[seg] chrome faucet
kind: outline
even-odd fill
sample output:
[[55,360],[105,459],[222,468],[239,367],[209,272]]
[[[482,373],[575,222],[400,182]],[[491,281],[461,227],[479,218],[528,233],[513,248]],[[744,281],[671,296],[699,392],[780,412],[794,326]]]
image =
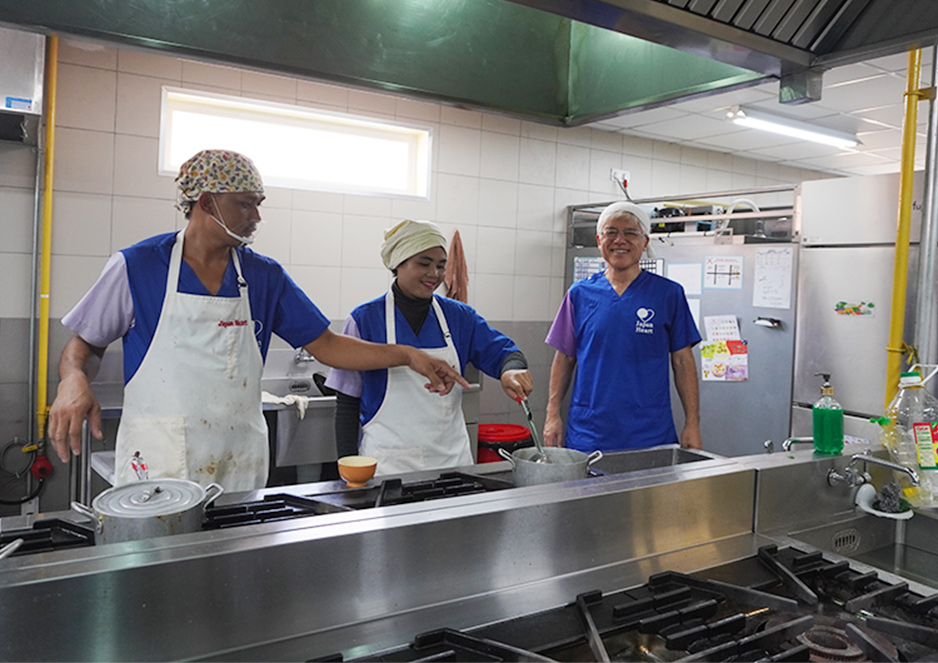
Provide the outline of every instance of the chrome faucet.
[[813,443],[813,437],[790,437],[783,441],[781,446],[783,451],[787,452],[791,451],[791,447],[795,444],[802,443]]
[[[920,486],[918,474],[910,468],[900,465],[864,453],[853,455],[842,473],[838,472],[833,468],[828,471],[828,483],[832,486],[839,482],[845,483],[849,486],[854,487],[871,482],[871,477],[866,471],[866,464],[872,464],[905,473],[914,486]],[[858,462],[863,462],[863,469],[859,470],[855,466]]]
[[306,348],[300,348],[294,356],[294,363],[299,364],[313,362],[318,361],[304,349]]

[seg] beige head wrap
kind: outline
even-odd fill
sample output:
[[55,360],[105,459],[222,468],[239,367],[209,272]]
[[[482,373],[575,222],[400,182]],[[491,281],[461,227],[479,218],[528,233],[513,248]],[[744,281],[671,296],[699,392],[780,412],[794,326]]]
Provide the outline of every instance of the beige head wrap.
[[381,248],[381,256],[384,264],[388,269],[393,270],[409,258],[422,251],[436,247],[446,248],[446,240],[440,228],[434,223],[427,221],[404,220],[393,227],[385,231],[385,240]]
[[176,179],[178,189],[176,207],[187,214],[203,192],[218,193],[249,192],[263,192],[264,188],[260,174],[250,159],[238,153],[227,150],[202,150],[192,157],[183,164]]
[[[643,233],[647,236],[650,236],[650,219],[645,211],[638,205],[628,202],[617,202],[609,205],[602,211],[597,221],[596,230],[597,235],[601,234],[602,228],[609,219],[627,215],[633,217],[639,224]],[[654,259],[655,255],[650,242],[645,251],[647,257]]]

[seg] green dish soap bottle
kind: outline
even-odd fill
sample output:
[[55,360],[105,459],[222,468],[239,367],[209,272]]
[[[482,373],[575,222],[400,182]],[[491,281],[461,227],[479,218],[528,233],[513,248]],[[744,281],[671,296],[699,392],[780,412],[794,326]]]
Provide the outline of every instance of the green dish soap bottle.
[[836,455],[842,452],[844,444],[844,416],[842,407],[834,398],[834,390],[830,382],[830,374],[818,373],[817,376],[821,376],[824,382],[821,388],[821,397],[813,406],[813,440],[816,453],[830,455]]

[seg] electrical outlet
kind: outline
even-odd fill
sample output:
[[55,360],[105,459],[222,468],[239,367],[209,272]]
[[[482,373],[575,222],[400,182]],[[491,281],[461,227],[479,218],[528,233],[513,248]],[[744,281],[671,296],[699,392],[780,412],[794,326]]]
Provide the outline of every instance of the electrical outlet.
[[610,179],[621,184],[622,182],[630,180],[630,172],[627,170],[615,168],[610,169]]

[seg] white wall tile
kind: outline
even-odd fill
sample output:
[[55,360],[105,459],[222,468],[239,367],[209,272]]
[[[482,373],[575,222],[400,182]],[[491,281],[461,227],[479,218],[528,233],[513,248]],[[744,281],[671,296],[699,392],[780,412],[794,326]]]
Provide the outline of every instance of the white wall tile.
[[114,154],[115,134],[75,129],[59,128],[56,133],[56,142],[54,176],[54,190],[90,193],[111,193],[113,188]]
[[352,89],[349,90],[348,103],[350,112],[354,113],[365,111],[371,113],[375,113],[390,117],[394,117],[396,110],[397,103],[396,97],[389,95]]
[[297,80],[297,100],[311,102],[315,105],[318,104],[343,109],[347,109],[350,89],[338,86],[321,83],[302,80]]
[[493,226],[507,228],[514,228],[516,224],[518,203],[518,184],[514,182],[506,182],[498,180],[481,179],[479,186],[478,226]]
[[703,193],[707,191],[707,169],[702,167],[683,164],[680,167],[680,190],[687,193]]
[[705,150],[690,147],[686,146],[682,146],[681,151],[681,163],[694,166],[707,167],[709,164],[709,153]]
[[557,144],[557,159],[555,183],[557,187],[573,189],[589,189],[590,150],[586,147],[564,144]]
[[681,167],[679,163],[668,161],[663,161],[655,160],[652,165],[652,188],[651,195],[662,195],[662,196],[678,194],[681,190],[680,179],[680,173]]
[[444,124],[440,126],[439,139],[439,154],[437,169],[440,173],[450,173],[476,177],[479,175],[481,151],[481,130]]
[[614,153],[603,150],[594,149],[590,151],[589,176],[588,188],[592,192],[607,197],[619,195],[621,191],[617,185],[611,178],[611,169],[622,167],[622,154]]
[[114,71],[62,63],[59,67],[59,83],[57,92],[56,117],[56,127],[66,127],[110,132],[114,130],[114,112],[116,100],[117,76]]
[[380,255],[380,248],[384,240],[384,230],[394,225],[389,217],[378,217],[350,215],[346,214],[343,219],[342,254],[342,267],[376,268],[382,266]]
[[655,160],[677,162],[681,162],[681,153],[682,149],[680,145],[655,140],[653,143],[653,156]]
[[127,73],[119,73],[117,77],[116,132],[120,133],[159,138],[162,90],[164,85],[172,85],[172,81]]
[[173,176],[162,176],[158,174],[158,139],[117,134],[115,140],[114,194],[119,195],[159,198],[169,201],[175,201],[177,188]]
[[257,237],[251,248],[258,252],[271,258],[284,265],[288,264],[291,256],[292,220],[292,212],[288,209],[269,208],[264,210],[263,219],[263,224]]
[[733,173],[721,170],[716,170],[708,169],[707,174],[706,190],[711,191],[727,191],[731,189],[733,185]]
[[728,153],[711,151],[707,153],[707,166],[709,170],[721,170],[731,172],[733,168],[733,155]]
[[176,210],[171,202],[149,198],[115,196],[111,205],[110,240],[108,255],[142,240],[152,236],[177,230],[176,221]]
[[106,194],[88,194],[62,191],[53,193],[53,218],[52,253],[85,256],[106,256],[110,254],[111,217],[112,197]]
[[293,200],[293,208],[297,210],[304,210],[343,213],[345,197],[343,194],[324,192],[297,189],[294,191]]
[[116,69],[117,63],[117,48],[98,44],[76,39],[63,39],[59,40],[58,57],[60,63],[68,63],[112,70]]
[[[98,278],[108,258],[100,257],[64,256],[53,255],[51,267],[50,292],[50,316],[54,319],[61,318],[79,301]],[[25,293],[29,292],[28,287],[23,289]]]
[[592,129],[584,127],[561,127],[557,133],[557,142],[563,144],[588,148],[591,146],[592,138]]
[[448,223],[460,226],[468,224],[476,225],[478,215],[480,188],[480,179],[473,177],[443,174],[437,176],[437,221],[441,223]]
[[343,270],[337,267],[294,265],[287,271],[291,277],[321,311],[326,316],[331,320],[343,320],[349,311],[343,311],[340,304],[340,281],[343,275]]
[[542,140],[552,142],[556,142],[560,129],[557,127],[534,122],[522,121],[521,126],[521,134],[523,138]]
[[31,252],[32,248],[34,208],[35,204],[33,191],[25,188],[0,187],[0,210],[3,210],[3,227],[4,231],[3,242],[3,250],[10,253],[25,252]]
[[[1,251],[0,256],[0,265],[3,265],[4,277],[3,295],[0,299],[0,318],[28,318],[30,313],[30,294],[32,286],[31,255],[27,253],[17,253]],[[49,303],[54,305],[54,300]],[[25,347],[22,352],[27,352]]]
[[526,183],[553,186],[556,177],[557,157],[557,146],[555,142],[535,139],[522,138],[520,144],[520,155],[519,181]]
[[[652,159],[630,155],[623,155],[622,167],[630,172],[630,178],[628,184],[629,195],[635,199],[644,198],[652,195]],[[617,197],[622,193],[616,193]]]
[[574,189],[556,188],[554,194],[554,224],[552,230],[555,232],[566,232],[567,222],[566,208],[571,205],[578,205],[594,202],[587,191],[580,189]]
[[35,188],[37,161],[37,155],[32,147],[15,143],[0,142],[0,186],[18,188],[26,188],[31,191]]
[[[432,191],[429,199],[415,198],[393,198],[391,201],[391,217],[400,220],[407,219],[436,221],[437,217],[437,207],[436,203],[437,197]],[[435,179],[431,185],[431,189],[436,189],[436,182]]]
[[533,321],[551,319],[551,281],[550,277],[528,276],[517,276],[514,280],[514,302],[512,319],[516,321]]
[[263,217],[267,209],[280,209],[293,210],[294,189],[278,187],[265,186],[264,192],[265,198],[263,201],[261,211]]
[[321,212],[293,211],[290,263],[291,267],[299,265],[341,267],[343,218],[341,214]]
[[518,207],[517,228],[531,230],[549,231],[553,228],[554,206],[554,187],[525,184],[520,184],[518,191]]
[[254,71],[244,70],[241,77],[241,86],[243,94],[258,99],[264,99],[279,98],[294,101],[297,96],[297,79]]
[[230,67],[186,60],[182,60],[182,81],[186,84],[205,85],[213,87],[241,91],[242,70]]
[[483,131],[481,139],[480,175],[484,178],[492,178],[517,182],[519,178],[520,138],[516,136]]
[[621,134],[603,130],[591,129],[591,148],[595,150],[603,150],[615,153],[621,155],[623,143],[623,137]]
[[340,293],[339,314],[336,318],[343,319],[356,307],[388,291],[391,278],[391,273],[382,266],[378,268],[365,268],[343,267],[340,279]]
[[521,135],[521,121],[517,119],[505,116],[488,113],[482,114],[482,130],[489,131],[517,136]]
[[439,123],[441,114],[441,107],[435,104],[397,97],[395,100],[395,116],[405,122],[410,122],[414,120],[425,122]]
[[345,200],[343,209],[346,214],[369,216],[390,217],[392,207],[390,198],[378,196],[347,194]]
[[122,47],[118,54],[118,71],[170,80],[177,84],[182,81],[182,60],[174,57],[164,56],[152,51],[137,50],[127,47]]
[[552,275],[552,267],[554,235],[552,232],[519,230],[516,235],[516,242],[515,271],[516,275],[531,276],[541,276],[548,277]]
[[515,261],[516,231],[512,229],[493,228],[479,226],[477,233],[477,246],[478,254],[476,262],[476,268],[480,275],[485,274],[496,274],[511,275],[515,273]]
[[475,301],[474,308],[484,318],[490,321],[505,321],[513,319],[514,291],[513,283],[514,277],[504,275],[486,274],[475,274],[470,283],[475,283]]
[[654,147],[655,141],[644,137],[631,134],[623,134],[623,150],[625,154],[640,157],[650,158],[654,156]]
[[451,106],[443,105],[441,108],[440,122],[444,124],[462,126],[462,127],[480,129],[482,126],[482,113],[465,109],[457,108]]

